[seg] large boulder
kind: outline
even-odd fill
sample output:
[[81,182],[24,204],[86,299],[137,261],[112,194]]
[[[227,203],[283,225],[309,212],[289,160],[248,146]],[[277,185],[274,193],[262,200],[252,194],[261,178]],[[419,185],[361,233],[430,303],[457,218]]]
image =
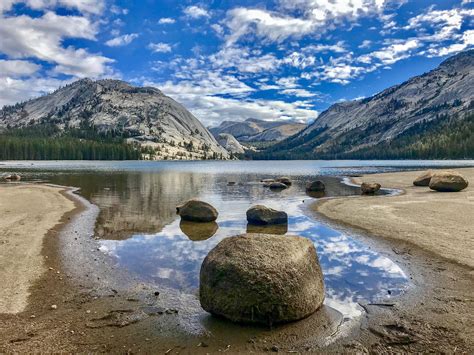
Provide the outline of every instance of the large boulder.
[[433,175],[433,171],[429,170],[419,176],[413,181],[413,185],[418,186],[429,186],[430,181]]
[[287,213],[283,211],[279,211],[262,205],[256,205],[247,210],[246,214],[248,223],[255,225],[265,225],[284,224],[288,224],[288,217]]
[[290,179],[291,178],[285,177],[282,177],[278,178],[274,181],[281,183],[286,184],[284,185],[291,186],[292,184],[292,183]]
[[325,191],[325,184],[321,181],[319,180],[308,183],[306,186],[306,190],[309,191],[316,192],[320,192]]
[[295,321],[308,316],[314,312],[322,305],[325,296],[323,277],[314,245],[310,240],[297,236],[280,236],[261,234],[246,234],[238,236],[226,238],[210,251],[202,263],[200,274],[200,301],[203,308],[212,314],[223,317],[235,322],[271,324]]
[[367,183],[365,182],[361,184],[361,190],[362,194],[373,194],[380,190],[381,186],[379,183]]
[[198,200],[190,200],[180,206],[177,206],[176,209],[177,212],[183,220],[187,221],[198,222],[211,222],[216,220],[218,216],[218,212],[213,206],[208,203]]
[[442,172],[438,172],[434,173],[431,179],[429,184],[429,188],[441,192],[455,192],[460,191],[464,189],[468,186],[468,182],[466,178],[465,178],[459,173],[452,171],[446,171]]

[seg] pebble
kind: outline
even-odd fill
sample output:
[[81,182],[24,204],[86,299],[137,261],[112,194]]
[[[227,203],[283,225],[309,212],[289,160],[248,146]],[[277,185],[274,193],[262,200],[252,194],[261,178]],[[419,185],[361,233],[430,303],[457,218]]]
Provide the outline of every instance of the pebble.
[[51,309],[55,309],[53,310],[57,309],[57,305],[53,304],[52,306],[51,304]]
[[86,313],[89,314],[92,312],[90,310],[86,310]]
[[36,316],[35,315],[31,315],[30,318],[35,318]]

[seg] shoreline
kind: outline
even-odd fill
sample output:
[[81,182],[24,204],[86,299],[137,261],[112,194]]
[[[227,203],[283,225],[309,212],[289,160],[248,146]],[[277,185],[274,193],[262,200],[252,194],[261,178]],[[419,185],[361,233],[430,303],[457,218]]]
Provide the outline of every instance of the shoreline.
[[[382,182],[382,186],[402,190],[398,195],[336,197],[315,202],[307,208],[328,224],[355,234],[370,246],[377,248],[403,268],[410,280],[410,285],[404,293],[393,298],[389,307],[361,305],[366,311],[360,329],[346,339],[344,348],[353,351],[385,352],[388,346],[391,351],[415,353],[429,351],[453,353],[458,352],[470,353],[474,351],[474,331],[471,325],[474,321],[474,308],[472,295],[474,294],[474,270],[462,255],[459,260],[454,260],[421,245],[410,238],[398,238],[394,235],[401,232],[404,237],[403,229],[394,227],[389,223],[385,223],[378,227],[370,224],[371,215],[364,209],[374,205],[395,203],[400,200],[411,199],[411,190],[445,198],[453,198],[457,195],[459,199],[463,194],[455,193],[444,193],[430,192],[428,187],[412,187],[412,181],[421,171],[410,171],[379,174],[370,174],[351,179],[357,186],[363,181],[373,181]],[[470,185],[464,195],[471,196],[473,186]],[[463,227],[474,231],[473,221]],[[464,174],[469,170],[473,175],[474,169],[457,169]],[[328,213],[320,206],[332,206]],[[329,348],[339,352],[339,347]],[[385,185],[380,177],[385,176]],[[469,248],[464,254],[469,256]],[[347,205],[351,214],[347,214]],[[467,178],[472,182],[472,175]],[[386,180],[393,180],[388,185]],[[472,241],[472,237],[466,241]]]
[[[154,295],[156,288],[132,277],[128,279],[109,257],[98,250],[99,243],[91,236],[91,220],[95,221],[94,206],[70,189],[62,192],[75,202],[75,208],[64,216],[64,224],[58,227],[60,238],[45,238],[42,255],[47,256],[46,267],[54,269],[44,273],[32,288],[31,303],[22,314],[10,315],[0,314],[0,337],[6,340],[0,343],[0,352],[58,351],[96,351],[117,352],[122,351],[211,353],[221,351],[260,352],[269,350],[274,343],[281,349],[301,352],[312,351],[354,352],[398,350],[402,351],[422,351],[428,349],[450,352],[458,350],[469,352],[474,349],[471,328],[465,328],[473,313],[470,289],[473,275],[464,266],[454,264],[406,243],[400,244],[393,240],[379,239],[377,235],[364,232],[357,234],[367,245],[386,255],[400,265],[410,279],[410,284],[406,292],[389,300],[394,305],[385,307],[362,304],[366,312],[361,318],[359,324],[348,330],[348,334],[340,333],[345,323],[328,307],[305,320],[276,328],[271,332],[244,328],[207,316],[198,316],[199,322],[205,324],[205,332],[198,331],[191,319],[195,308],[199,306],[189,297],[180,298],[161,287],[159,297]],[[332,343],[318,343],[316,333],[324,336],[337,335]],[[335,228],[354,230],[352,227],[327,219]],[[51,310],[51,304],[59,305],[57,310]],[[336,199],[361,199],[357,196]],[[183,330],[182,322],[192,329]],[[321,323],[329,326],[321,330]],[[375,198],[393,198],[386,195]]]

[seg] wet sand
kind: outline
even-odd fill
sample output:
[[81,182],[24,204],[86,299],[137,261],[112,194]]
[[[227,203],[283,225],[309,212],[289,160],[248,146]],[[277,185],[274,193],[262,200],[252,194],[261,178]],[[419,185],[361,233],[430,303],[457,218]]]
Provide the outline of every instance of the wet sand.
[[403,194],[394,196],[362,196],[358,198],[342,198],[327,200],[315,206],[316,211],[333,220],[362,229],[373,235],[411,243],[437,255],[455,262],[469,266],[474,268],[474,169],[470,168],[458,169],[471,183],[466,189],[455,193],[441,193],[433,191],[426,187],[413,186],[412,182],[421,172],[405,172],[369,175],[359,178],[354,178],[353,182],[357,184],[364,182],[378,182],[384,187],[403,189]]
[[26,307],[30,288],[39,278],[45,270],[44,258],[41,254],[43,240],[46,236],[54,238],[53,228],[59,224],[64,215],[74,209],[74,203],[63,194],[64,188],[39,185],[9,184],[2,184],[0,188],[0,280],[2,280],[2,287],[0,287],[0,313],[17,313],[23,311]]

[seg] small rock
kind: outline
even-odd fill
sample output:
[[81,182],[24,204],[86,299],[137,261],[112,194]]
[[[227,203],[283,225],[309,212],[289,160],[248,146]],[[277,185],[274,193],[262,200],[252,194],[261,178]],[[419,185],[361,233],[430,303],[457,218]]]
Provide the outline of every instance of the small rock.
[[274,344],[271,348],[271,351],[274,352],[279,352],[279,347],[275,345]]
[[91,313],[91,310],[86,310],[86,313],[89,314]]
[[56,310],[57,309],[57,305],[53,304],[52,306],[51,304],[51,309]]
[[160,292],[159,291],[155,291],[154,294],[155,296],[159,296],[160,294]]
[[209,345],[208,344],[204,342],[200,342],[198,345],[198,347],[208,347]]
[[208,203],[202,201],[196,200],[188,200],[185,204],[176,207],[176,211],[181,217],[184,220],[195,222],[211,222],[216,220],[218,216],[218,212],[213,206]]
[[259,225],[287,224],[288,224],[288,215],[283,211],[278,211],[268,207],[261,205],[252,206],[246,213],[248,224]]
[[36,316],[35,315],[31,315],[30,318],[36,318]]
[[229,186],[232,186],[236,185],[236,182],[232,181],[230,181],[226,184]]
[[362,182],[360,189],[361,187],[362,194],[373,194],[380,190],[381,186],[380,184],[376,183],[368,183],[364,182],[363,184]]

